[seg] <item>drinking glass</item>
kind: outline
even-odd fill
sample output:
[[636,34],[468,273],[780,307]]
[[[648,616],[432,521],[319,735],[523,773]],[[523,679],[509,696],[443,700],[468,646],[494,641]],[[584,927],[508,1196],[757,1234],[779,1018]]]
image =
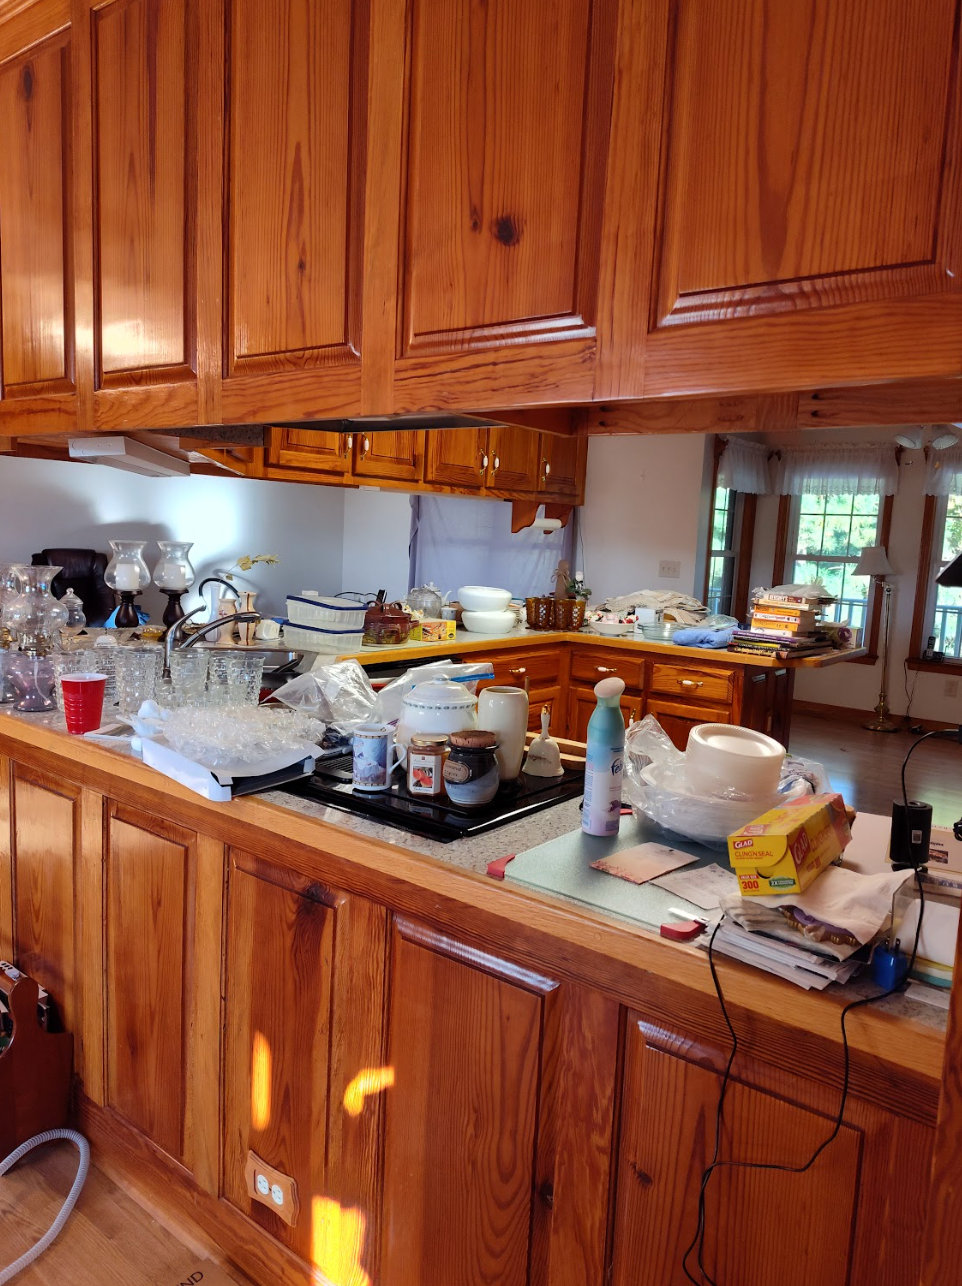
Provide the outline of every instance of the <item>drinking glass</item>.
[[163,652],[158,648],[124,648],[118,650],[116,661],[117,690],[120,713],[128,718],[137,713],[144,701],[155,699],[162,670]]
[[206,704],[206,688],[208,676],[208,653],[195,647],[172,652],[170,659],[170,672],[176,704],[180,707],[194,706],[201,707]]
[[210,655],[208,675],[208,705],[215,707],[233,707],[258,704],[264,665],[263,656],[239,655],[234,653],[223,656]]
[[94,649],[90,648],[85,649],[81,648],[63,652],[51,656],[55,679],[55,692],[56,704],[59,709],[64,710],[63,701],[62,678],[64,674],[90,672],[97,672],[97,663],[100,658]]

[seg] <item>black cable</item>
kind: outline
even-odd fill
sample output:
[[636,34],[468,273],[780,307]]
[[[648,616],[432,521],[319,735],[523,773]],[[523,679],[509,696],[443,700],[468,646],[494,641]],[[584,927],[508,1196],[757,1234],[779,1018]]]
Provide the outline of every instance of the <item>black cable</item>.
[[[715,937],[724,919],[724,914],[714,928],[708,946],[708,963],[721,1011],[732,1040],[732,1047],[723,1077],[716,1112],[715,1145],[711,1161],[702,1174],[699,1192],[698,1215],[695,1234],[683,1257],[682,1267],[686,1277],[694,1286],[719,1286],[704,1266],[705,1217],[707,1186],[717,1169],[742,1169],[800,1174],[810,1169],[822,1153],[837,1137],[843,1124],[849,1089],[851,1059],[846,1028],[847,1017],[854,1010],[896,994],[905,982],[904,978],[888,990],[849,1002],[841,1011],[840,1022],[843,1051],[843,1072],[840,1104],[832,1129],[804,1164],[796,1166],[774,1163],[719,1160],[723,1119],[723,1108],[738,1047],[738,1038],[729,1015],[714,960],[713,949]],[[917,868],[915,874],[919,896],[919,916],[908,971],[909,976],[916,963],[925,903],[921,874]],[[689,1270],[688,1259],[697,1246],[697,1266],[702,1276],[701,1282]]]
[[908,809],[908,800],[906,786],[906,768],[910,758],[915,749],[925,741],[934,738],[955,738],[957,734],[946,730],[936,730],[924,734],[910,746],[903,760],[901,771],[901,783],[904,807]]

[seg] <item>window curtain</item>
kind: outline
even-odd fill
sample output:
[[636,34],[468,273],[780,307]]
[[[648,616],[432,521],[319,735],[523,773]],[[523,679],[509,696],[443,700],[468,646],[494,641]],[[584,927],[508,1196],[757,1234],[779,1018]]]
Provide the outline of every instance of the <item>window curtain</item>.
[[412,586],[434,582],[443,593],[451,592],[453,597],[462,584],[481,584],[507,588],[517,597],[547,594],[554,591],[553,573],[562,559],[571,560],[573,520],[555,532],[543,533],[532,528],[511,533],[511,503],[469,498],[423,495],[415,498],[414,531],[412,553]]
[[769,448],[766,444],[730,437],[719,459],[717,485],[740,493],[769,494],[772,488],[768,456]]
[[898,470],[895,444],[861,445],[820,445],[781,448],[781,457],[776,468],[775,491],[782,495],[894,495],[898,487]]
[[932,496],[947,496],[962,493],[962,445],[938,451],[929,448],[927,455],[924,494]]

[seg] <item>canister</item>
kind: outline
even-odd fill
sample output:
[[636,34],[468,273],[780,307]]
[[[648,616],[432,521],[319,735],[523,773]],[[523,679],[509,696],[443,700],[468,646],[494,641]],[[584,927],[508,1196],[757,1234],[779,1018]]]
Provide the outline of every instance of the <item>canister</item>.
[[443,766],[449,752],[449,741],[446,735],[421,733],[412,735],[407,756],[407,788],[410,794],[423,797],[438,797],[444,793]]

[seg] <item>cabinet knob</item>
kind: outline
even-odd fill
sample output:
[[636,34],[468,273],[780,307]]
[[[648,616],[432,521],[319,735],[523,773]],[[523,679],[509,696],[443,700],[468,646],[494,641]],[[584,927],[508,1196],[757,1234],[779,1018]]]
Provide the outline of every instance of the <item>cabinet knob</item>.
[[610,674],[617,674],[617,669],[615,668],[600,666],[596,666],[596,672],[603,675]]
[[689,679],[681,679],[680,686],[688,688],[699,688],[703,685],[703,681],[696,681]]
[[508,673],[512,675],[519,676],[523,675],[527,673],[526,667],[516,667],[508,669]]

